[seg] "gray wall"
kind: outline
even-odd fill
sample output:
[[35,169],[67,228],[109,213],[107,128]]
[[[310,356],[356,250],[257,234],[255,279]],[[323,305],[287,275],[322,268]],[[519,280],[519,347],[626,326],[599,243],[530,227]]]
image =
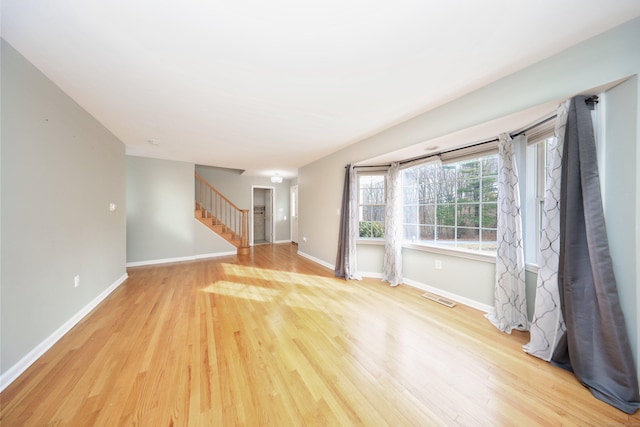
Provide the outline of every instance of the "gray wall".
[[[335,213],[340,204],[345,164],[365,160],[382,154],[448,134],[529,108],[570,97],[583,91],[638,74],[640,70],[640,17],[614,29],[433,110],[427,112],[303,167],[299,171],[299,251],[330,264],[335,263],[339,218]],[[637,185],[639,160],[636,148],[638,142],[638,83],[612,91],[606,107],[607,127],[606,152],[608,156],[605,182],[607,226],[611,228],[610,241],[621,295],[629,299],[622,304],[636,353],[640,353],[637,324],[640,304],[637,288],[640,260],[640,243],[633,237],[638,226],[638,207],[640,197]],[[493,277],[485,267],[476,265],[484,261],[461,259],[452,284],[447,277],[440,280],[436,274],[428,274],[421,264],[429,265],[432,257],[424,252],[415,253],[405,250],[405,277],[445,289],[452,287],[462,297],[493,304]],[[370,268],[376,261],[369,262],[366,256],[380,257],[375,250],[367,248],[365,254],[359,254],[359,263]],[[536,275],[527,273],[528,293],[532,293]],[[616,166],[621,161],[624,167]]]
[[157,262],[162,260],[191,259],[201,255],[234,252],[234,247],[194,218],[194,199],[195,187],[194,174],[195,166],[191,163],[155,159],[131,156],[126,156],[127,237],[127,263]]
[[638,324],[640,320],[640,293],[637,285],[640,281],[638,270],[640,254],[637,232],[640,222],[638,174],[640,162],[638,148],[640,137],[638,126],[640,119],[638,77],[635,77],[608,91],[604,100],[606,112],[604,165],[600,165],[601,175],[604,185],[603,202],[611,254],[619,292],[621,306],[624,312],[632,348],[637,348],[640,355],[640,345]]
[[251,209],[251,204],[252,186],[275,187],[275,192],[276,204],[275,208],[276,214],[276,228],[275,241],[290,241],[290,206],[289,202],[291,181],[285,179],[281,184],[273,184],[268,177],[244,176],[241,172],[236,170],[199,165],[196,165],[196,172],[200,175],[232,202],[241,209]]
[[[2,247],[1,272],[1,373],[5,372],[108,288],[125,275],[125,164],[124,145],[5,42],[2,41],[1,53],[2,139],[1,175],[1,243]],[[80,287],[74,288],[74,275],[80,275]],[[113,202],[117,204],[117,210],[110,213],[108,205]]]

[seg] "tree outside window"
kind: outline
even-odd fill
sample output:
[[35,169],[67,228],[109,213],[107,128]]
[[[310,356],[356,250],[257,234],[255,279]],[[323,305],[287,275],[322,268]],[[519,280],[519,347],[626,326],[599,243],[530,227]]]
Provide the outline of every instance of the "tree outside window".
[[358,201],[359,213],[359,238],[383,238],[385,225],[384,223],[385,217],[385,182],[384,175],[361,175],[358,177],[359,189]]
[[429,164],[417,166],[403,171],[404,235],[406,240],[423,243],[447,246],[471,250],[496,251],[497,207],[497,175],[498,171],[497,154],[444,165]]

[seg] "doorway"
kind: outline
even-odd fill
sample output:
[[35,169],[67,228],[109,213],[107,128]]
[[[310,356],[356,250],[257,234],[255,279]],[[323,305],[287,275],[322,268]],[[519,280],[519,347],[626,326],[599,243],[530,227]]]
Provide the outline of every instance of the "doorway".
[[251,221],[251,245],[274,243],[275,233],[275,188],[269,187],[252,186],[251,209],[250,215]]

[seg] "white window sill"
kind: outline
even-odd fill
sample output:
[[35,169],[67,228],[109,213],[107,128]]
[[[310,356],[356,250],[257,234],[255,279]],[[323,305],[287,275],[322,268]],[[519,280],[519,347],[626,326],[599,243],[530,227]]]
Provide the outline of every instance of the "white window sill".
[[383,239],[375,238],[358,238],[356,242],[357,245],[376,245],[383,246],[384,244],[385,243]]
[[[495,254],[488,254],[456,248],[457,249],[436,246],[432,245],[420,244],[408,242],[403,242],[403,248],[432,253],[436,253],[451,256],[462,258],[475,260],[492,263],[495,263]],[[384,246],[384,239],[357,239],[357,245],[371,245]]]
[[[419,244],[407,242],[403,242],[403,248],[432,253],[435,253],[462,258],[492,263],[495,263],[496,257],[492,254],[487,254],[460,249],[455,249],[431,245]],[[367,239],[362,238],[357,240],[356,244],[361,245],[384,246],[384,239],[373,238]],[[531,273],[537,274],[539,269],[538,265],[530,263],[525,263],[525,270]]]
[[440,247],[440,246],[404,242],[402,247],[410,249],[421,251],[446,255],[461,258],[491,263],[495,263],[496,258],[494,254],[487,254],[479,252],[455,248]]

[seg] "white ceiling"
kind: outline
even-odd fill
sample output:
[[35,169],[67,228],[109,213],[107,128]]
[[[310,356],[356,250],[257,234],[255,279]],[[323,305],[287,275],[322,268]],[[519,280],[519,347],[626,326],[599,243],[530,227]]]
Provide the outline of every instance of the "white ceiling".
[[235,1],[191,0],[176,1],[124,0],[97,1],[81,0],[2,0],[2,37],[127,145],[128,154],[246,170],[248,174],[293,176],[301,166],[523,68],[579,42],[640,15],[640,0],[548,0],[526,1],[502,0],[392,0],[239,0]]

